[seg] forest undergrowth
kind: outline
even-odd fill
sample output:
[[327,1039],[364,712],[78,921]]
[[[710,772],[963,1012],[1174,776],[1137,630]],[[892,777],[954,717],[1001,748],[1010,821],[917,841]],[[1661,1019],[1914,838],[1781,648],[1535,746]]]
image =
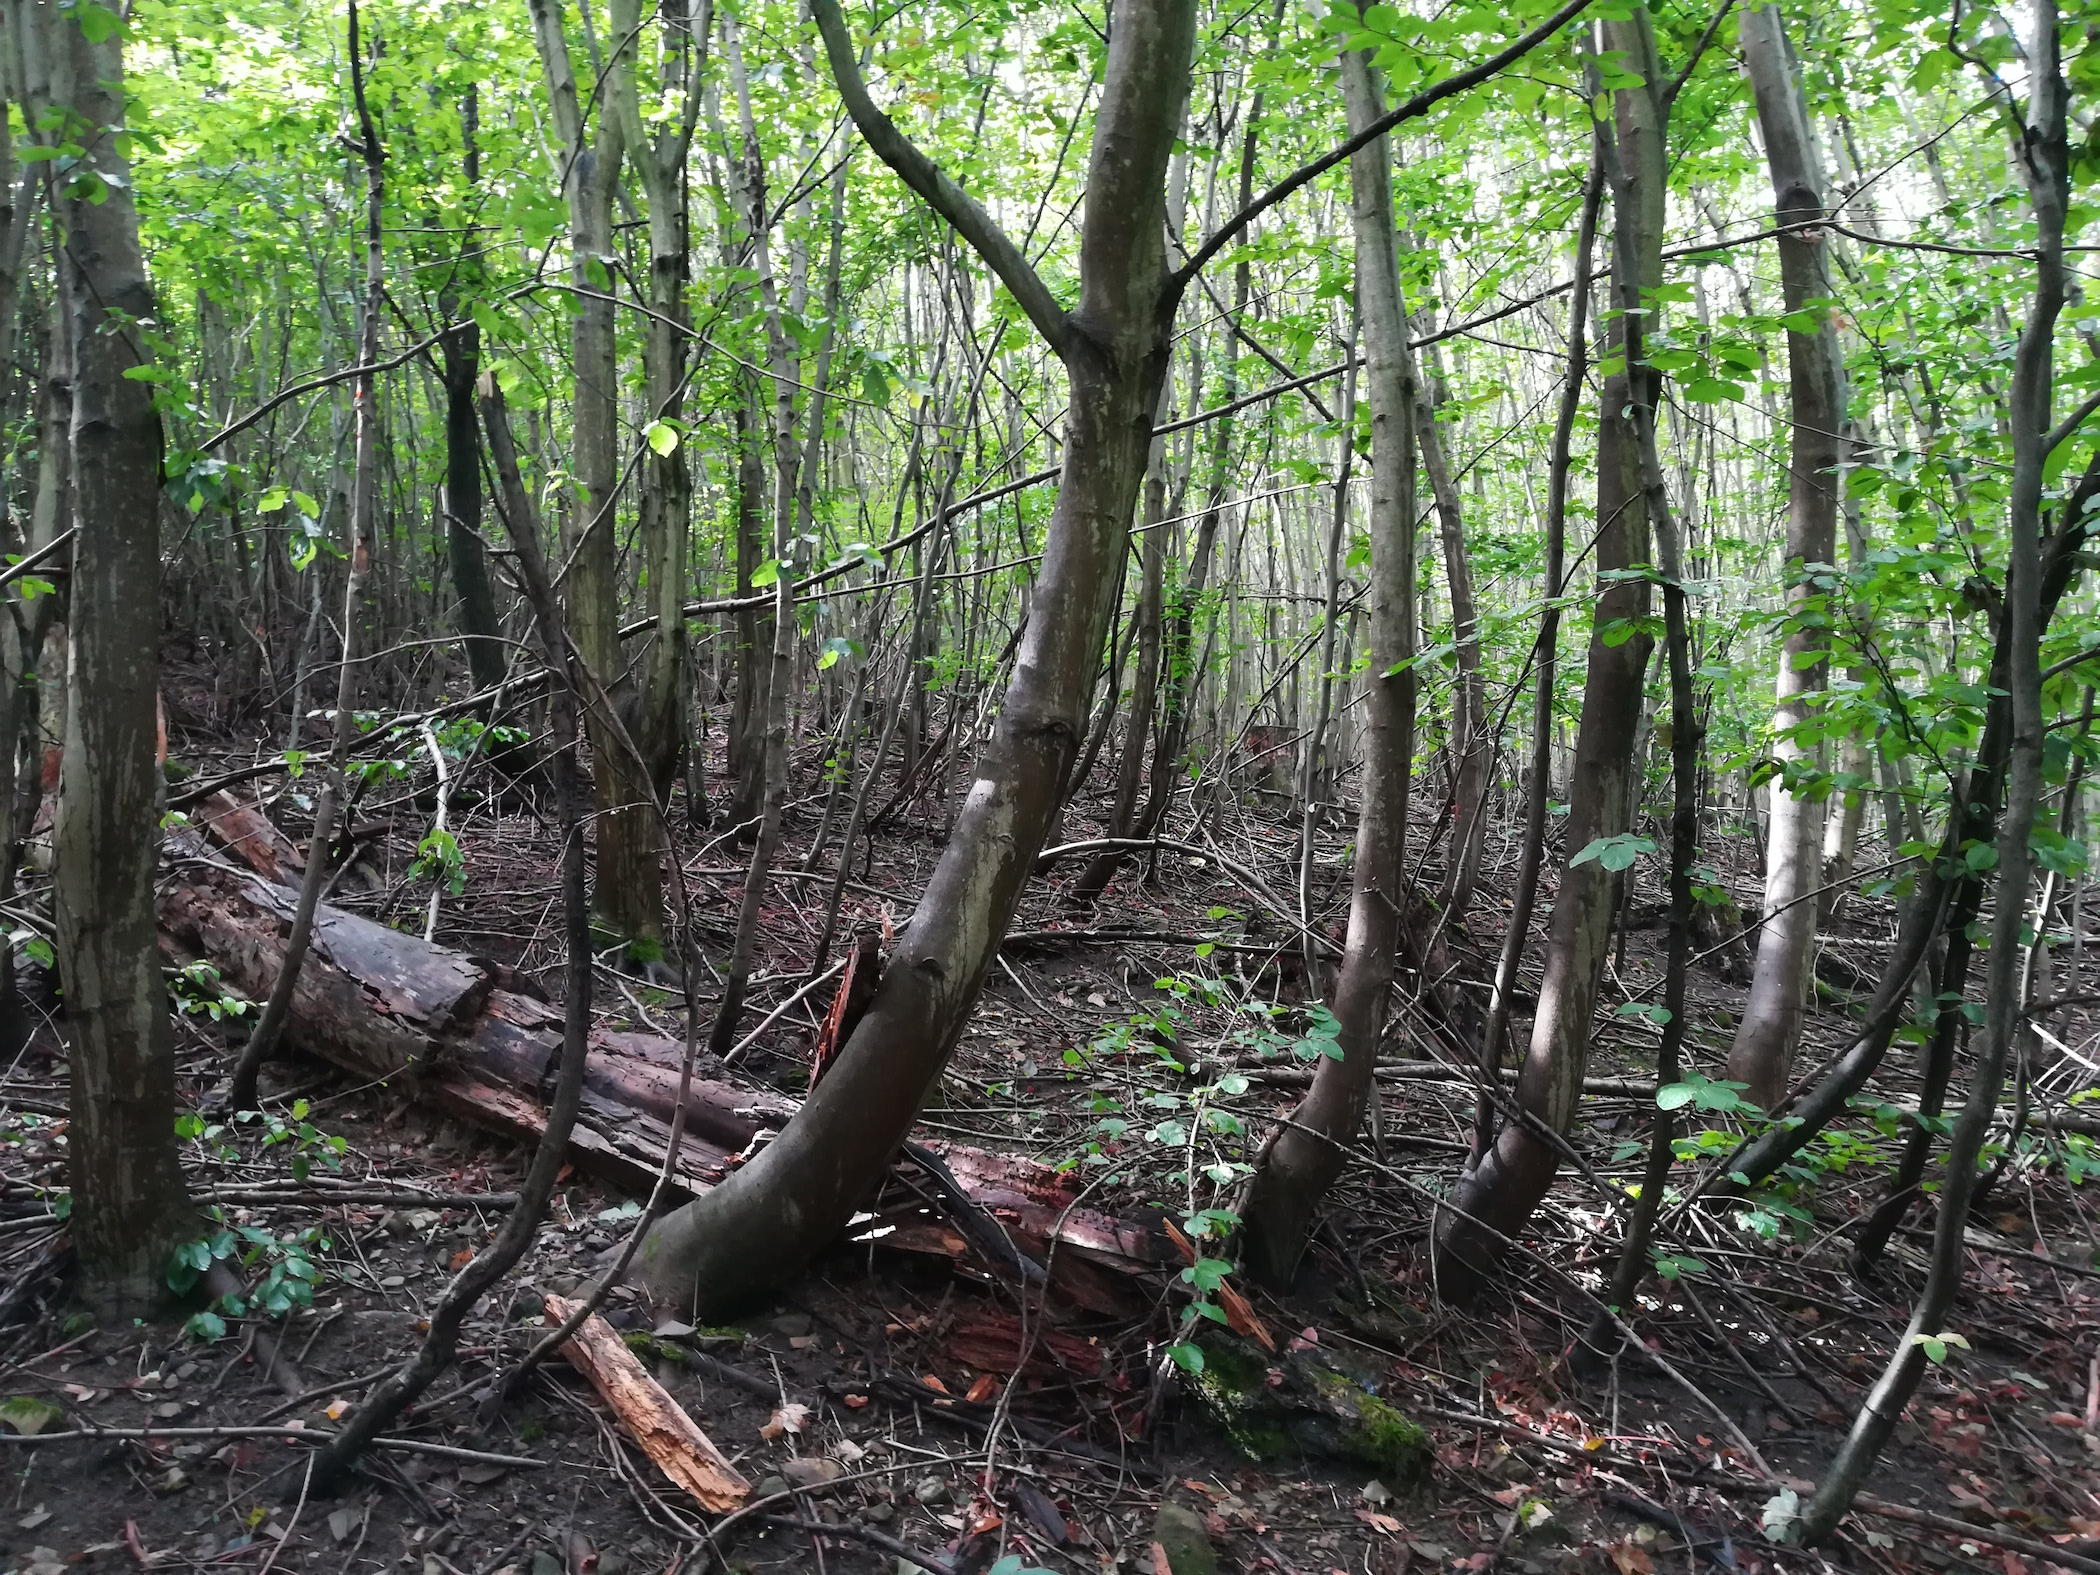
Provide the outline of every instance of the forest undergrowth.
[[[1485,1296],[1462,1310],[1435,1295],[1429,1233],[1475,1119],[1469,1053],[1506,914],[1514,841],[1500,805],[1469,924],[1417,942],[1387,1018],[1376,1116],[1286,1298],[1243,1287],[1202,1251],[1205,1211],[1231,1208],[1254,1157],[1249,1130],[1290,1108],[1333,1036],[1293,935],[1246,886],[1295,879],[1296,812],[1247,780],[1209,798],[1197,854],[1184,831],[1082,913],[1066,900],[1077,863],[1032,884],[974,1018],[915,1133],[1068,1167],[1090,1207],[1195,1233],[1188,1270],[1099,1282],[1080,1302],[1013,1275],[950,1226],[937,1195],[836,1247],[774,1304],[719,1328],[667,1320],[624,1284],[605,1303],[610,1321],[757,1491],[713,1524],[671,1491],[576,1372],[544,1365],[492,1420],[477,1411],[486,1382],[539,1336],[546,1296],[573,1296],[632,1226],[643,1201],[571,1168],[522,1266],[466,1323],[456,1365],[343,1490],[313,1493],[310,1454],[283,1429],[325,1430],[412,1351],[432,1297],[500,1224],[524,1169],[519,1148],[418,1102],[415,1078],[373,1087],[295,1051],[265,1070],[258,1120],[208,1113],[253,1009],[198,972],[178,990],[185,1177],[242,1266],[244,1314],[104,1327],[75,1312],[62,1282],[65,1065],[49,1022],[35,1026],[0,1078],[1,1421],[50,1441],[12,1451],[0,1546],[24,1575],[79,1568],[627,1572],[694,1569],[1186,1571],[1198,1540],[1233,1570],[1328,1571],[2041,1570],[2100,1568],[2100,1363],[2088,1357],[2100,1303],[2080,1111],[2100,1019],[2067,1009],[2051,1025],[2062,1045],[1974,1212],[1959,1320],[1841,1538],[1815,1553],[1777,1543],[1906,1322],[1924,1268],[1930,1211],[1909,1214],[1872,1279],[1851,1272],[1848,1243],[1887,1189],[1916,1076],[1896,1063],[1779,1181],[1732,1208],[1665,1209],[1629,1347],[1586,1381],[1568,1363],[1593,1316],[1656,1113],[1652,1003],[1664,971],[1659,880],[1637,862],[1598,1016],[1586,1111],[1551,1196]],[[330,900],[417,932],[436,889],[436,938],[561,990],[556,837],[532,788],[469,777],[454,818],[467,895],[451,896],[419,850],[435,778],[413,748],[352,816],[369,888]],[[1740,941],[1693,969],[1673,1197],[1738,1139],[1743,1120],[1723,1066],[1739,995]],[[945,768],[876,836],[848,888],[847,925],[901,926],[943,837],[955,773]],[[1841,903],[1825,926],[1800,1067],[1841,1051],[1893,941],[1880,906]],[[238,770],[270,746],[221,716],[206,665],[168,653],[170,775],[191,782]],[[807,983],[825,881],[788,879],[767,899],[747,1021],[760,1021]],[[721,1075],[773,1094],[803,1091],[830,992],[817,990],[769,1024]],[[704,950],[732,940],[740,878],[733,843],[672,818]],[[682,998],[608,952],[598,968],[601,1025],[680,1037]],[[1317,842],[1313,928],[1332,942],[1347,893],[1347,829],[1336,815]],[[1747,827],[1711,825],[1705,845],[1716,881],[1749,899],[1761,859]],[[260,795],[283,831],[306,831],[299,781],[278,777]],[[794,869],[822,810],[818,793],[787,814],[781,868]],[[1067,812],[1066,839],[1094,836],[1108,800],[1090,789]],[[798,750],[796,781],[816,781],[820,739]]]

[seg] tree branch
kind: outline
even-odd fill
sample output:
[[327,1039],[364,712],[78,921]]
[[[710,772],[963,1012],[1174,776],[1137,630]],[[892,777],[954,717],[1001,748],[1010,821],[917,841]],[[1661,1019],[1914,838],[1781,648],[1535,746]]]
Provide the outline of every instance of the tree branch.
[[[1470,69],[1447,78],[1418,93],[1329,152],[1295,170],[1245,206],[1212,234],[1170,281],[1173,288],[1185,288],[1189,279],[1262,213],[1407,120],[1421,116],[1438,103],[1485,81],[1527,54],[1587,8],[1591,0],[1569,0],[1552,17],[1493,56]],[[820,13],[836,0],[815,0]]]
[[875,153],[958,232],[1006,286],[1053,351],[1062,356],[1068,338],[1067,315],[1032,266],[987,211],[929,158],[874,103],[867,90],[837,0],[812,0],[812,8],[838,90],[854,123]]

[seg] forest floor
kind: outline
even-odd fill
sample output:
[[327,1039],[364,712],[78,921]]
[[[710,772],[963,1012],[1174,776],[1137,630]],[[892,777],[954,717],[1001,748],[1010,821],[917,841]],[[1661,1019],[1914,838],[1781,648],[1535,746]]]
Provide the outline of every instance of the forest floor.
[[[1788,1217],[1694,1213],[1667,1242],[1680,1274],[1649,1281],[1632,1322],[1677,1377],[1629,1354],[1597,1385],[1576,1384],[1565,1364],[1620,1235],[1599,1179],[1637,1167],[1653,1098],[1592,1094],[1559,1183],[1503,1278],[1471,1308],[1440,1306],[1428,1278],[1432,1202],[1457,1172],[1473,1116],[1465,1083],[1398,1075],[1382,1084],[1380,1160],[1351,1168],[1286,1299],[1247,1291],[1276,1354],[1217,1335],[1206,1379],[1158,1389],[1187,1289],[1166,1274],[1084,1310],[1022,1290],[961,1253],[843,1243],[773,1306],[730,1328],[653,1334],[650,1313],[623,1289],[606,1310],[700,1427],[771,1501],[713,1533],[729,1569],[862,1574],[901,1567],[886,1538],[960,1573],[1015,1555],[1026,1568],[1153,1575],[1161,1504],[1193,1510],[1224,1570],[1391,1575],[1404,1571],[1984,1570],[2019,1575],[2092,1555],[2100,1532],[2100,1283],[2086,1202],[2044,1146],[2014,1159],[1977,1222],[1957,1326],[1970,1342],[1933,1370],[1870,1486],[1880,1504],[1820,1555],[1772,1545],[1760,1526],[1768,1501],[1810,1487],[1906,1323],[1931,1216],[1917,1213],[1871,1284],[1846,1271],[1845,1227],[1880,1195],[1894,1147],[1863,1116]],[[297,1244],[320,1273],[313,1301],[271,1326],[298,1377],[261,1370],[250,1326],[202,1341],[182,1319],[99,1328],[70,1301],[53,1193],[64,1186],[65,1064],[48,1023],[3,1068],[0,1121],[0,1422],[65,1437],[0,1440],[0,1570],[420,1571],[422,1575],[624,1575],[708,1567],[695,1508],[634,1448],[580,1375],[554,1363],[484,1432],[464,1387],[520,1353],[539,1328],[543,1295],[572,1293],[635,1213],[635,1198],[568,1176],[529,1258],[469,1324],[458,1364],[396,1430],[456,1453],[376,1452],[353,1490],[326,1501],[306,1491],[307,1448],[239,1428],[326,1427],[415,1346],[425,1309],[502,1216],[478,1200],[516,1187],[522,1151],[418,1106],[409,1087],[370,1087],[297,1055],[269,1069],[264,1101],[293,1137],[249,1126],[186,1144],[194,1193],[261,1240],[251,1279]],[[1200,1113],[1280,1114],[1303,1085],[1304,977],[1290,933],[1261,929],[1227,865],[1179,852],[1127,868],[1098,912],[1079,921],[1038,881],[1015,929],[1092,931],[1009,946],[922,1129],[928,1135],[1080,1166],[1092,1207],[1173,1217],[1231,1201],[1200,1169],[1253,1155]],[[438,938],[559,986],[552,834],[534,813],[464,812],[467,897],[442,901]],[[405,876],[427,822],[410,777],[362,808],[378,888],[354,905],[419,930],[430,884]],[[900,923],[939,848],[940,804],[923,800],[879,835],[849,916]],[[1634,928],[1608,976],[1591,1075],[1651,1079],[1652,1029],[1611,1009],[1660,979],[1660,928]],[[1413,1463],[1401,1430],[1336,1450],[1329,1418],[1257,1411],[1305,1377],[1388,1405],[1427,1431],[1427,1459]],[[797,879],[776,885],[750,1024],[804,979],[823,887]],[[1212,832],[1230,862],[1288,890],[1295,827],[1251,799],[1225,798]],[[206,776],[255,758],[256,742],[217,722],[198,688],[169,685],[171,757]],[[727,947],[740,877],[734,843],[679,825],[710,957]],[[799,1094],[825,996],[772,1027],[729,1076]],[[1493,827],[1471,931],[1448,937],[1461,989],[1478,989],[1499,943],[1504,828]],[[222,1079],[245,1024],[179,1018],[181,1093],[195,1102]],[[1716,1077],[1739,987],[1701,966],[1688,1058]],[[599,1000],[613,1024],[677,1033],[677,996],[609,972]],[[1853,904],[1828,930],[1833,967],[1871,985],[1884,905]],[[1459,1033],[1418,1001],[1400,1005],[1392,1056],[1453,1062]],[[1838,990],[1813,1012],[1803,1067],[1835,1051],[1857,1006]],[[300,1122],[345,1141],[337,1166],[293,1176]],[[1318,884],[1331,915],[1346,895],[1345,826],[1326,835]],[[1707,849],[1740,900],[1755,896],[1747,837]],[[781,868],[794,871],[822,806],[798,804]],[[305,830],[285,782],[260,783],[284,829]],[[2100,1025],[2066,1014],[2053,1031],[2087,1054]],[[1915,1078],[1892,1065],[1876,1097],[1911,1098]],[[92,1429],[160,1429],[153,1438],[80,1437]]]

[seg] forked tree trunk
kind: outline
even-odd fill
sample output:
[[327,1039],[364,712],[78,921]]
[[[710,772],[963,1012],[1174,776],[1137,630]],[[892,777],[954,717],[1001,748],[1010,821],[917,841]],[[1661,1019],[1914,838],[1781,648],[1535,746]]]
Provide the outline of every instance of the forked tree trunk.
[[[1557,1132],[1569,1128],[1579,1098],[1597,989],[1606,955],[1621,881],[1595,856],[1574,862],[1593,842],[1627,832],[1636,786],[1635,742],[1642,715],[1645,674],[1653,639],[1645,630],[1651,599],[1646,579],[1613,577],[1649,560],[1649,531],[1637,431],[1628,413],[1631,401],[1654,399],[1652,372],[1622,364],[1603,382],[1596,501],[1598,582],[1565,836],[1568,856],[1554,904],[1543,982],[1515,1098],[1525,1111]],[[1615,275],[1622,315],[1613,322],[1608,344],[1624,346],[1624,309],[1642,306],[1639,292],[1659,286],[1667,174],[1665,143],[1668,107],[1649,13],[1636,5],[1627,19],[1601,22],[1601,49],[1615,52],[1638,81],[1613,92],[1614,122],[1626,189],[1614,193]],[[1434,1264],[1439,1294],[1448,1300],[1468,1299],[1501,1259],[1505,1238],[1520,1230],[1554,1179],[1559,1152],[1526,1124],[1511,1120],[1464,1174],[1436,1220]]]
[[[1821,746],[1804,745],[1788,735],[1810,721],[1814,698],[1826,688],[1828,637],[1822,611],[1832,600],[1844,394],[1842,350],[1828,312],[1818,311],[1812,333],[1789,327],[1791,457],[1785,553],[1790,619],[1778,666],[1772,757],[1785,769],[1815,770],[1821,763]],[[1748,1084],[1746,1097],[1769,1110],[1784,1097],[1801,1026],[1818,905],[1811,895],[1819,885],[1825,796],[1791,791],[1781,775],[1771,782],[1764,907],[1755,971],[1727,1063],[1727,1077]],[[1789,43],[1776,4],[1745,11],[1739,29],[1774,187],[1777,225],[1798,225],[1823,218],[1822,179]],[[1785,307],[1796,314],[1830,293],[1824,256],[1828,240],[1814,231],[1790,230],[1778,236]]]
[[[606,259],[614,255],[612,204],[626,143],[622,121],[602,91],[590,96],[596,118],[594,134],[572,71],[561,0],[530,0],[533,28],[557,135],[570,225],[570,288],[576,293],[570,329],[575,370],[571,465],[582,494],[572,505],[567,615],[577,651],[616,702],[629,696],[619,638],[619,567],[614,516],[619,493],[618,416],[619,386],[611,274]],[[619,721],[593,704],[586,713],[598,821],[592,904],[594,915],[620,938],[642,941],[648,962],[661,956],[662,896],[658,817],[651,778],[627,747]],[[615,73],[634,41],[625,35],[613,39]],[[674,638],[683,613],[670,631],[659,627],[656,639]]]
[[1187,0],[1127,0],[1118,8],[1095,130],[1080,251],[1080,304],[1068,315],[986,213],[905,139],[868,97],[837,0],[815,0],[833,76],[864,139],[983,255],[1066,366],[1069,394],[1062,479],[1024,641],[991,739],[910,927],[900,938],[876,999],[827,1075],[783,1133],[719,1188],[664,1220],[643,1247],[639,1271],[652,1297],[707,1313],[750,1301],[800,1270],[843,1227],[904,1138],[957,1040],[1054,816],[1061,784],[1079,746],[1128,523],[1142,477],[1179,288],[1167,269],[1163,236],[1166,168],[1188,88],[1195,15]]
[[75,513],[67,717],[55,827],[54,913],[57,960],[66,1002],[72,1113],[68,1142],[72,1234],[88,1299],[106,1313],[145,1313],[166,1295],[164,1272],[174,1246],[198,1230],[176,1151],[173,1033],[155,931],[154,884],[159,851],[157,725],[160,558],[157,528],[162,440],[151,384],[125,375],[147,364],[133,324],[155,320],[155,305],[140,247],[124,130],[125,94],[121,37],[89,43],[76,13],[40,3],[25,20],[47,52],[54,104],[68,107],[91,160],[86,178],[54,182],[51,199],[66,238],[60,268],[75,375],[71,436]]
[[[1366,351],[1366,397],[1371,410],[1370,579],[1370,665],[1365,679],[1362,783],[1350,905],[1343,960],[1331,1003],[1343,1059],[1321,1058],[1311,1087],[1286,1126],[1278,1127],[1263,1149],[1243,1207],[1245,1265],[1265,1285],[1288,1287],[1303,1253],[1314,1210],[1341,1173],[1373,1092],[1376,1057],[1399,933],[1416,681],[1412,668],[1391,672],[1405,658],[1413,625],[1415,405],[1407,385],[1407,323],[1398,280],[1389,137],[1378,137],[1351,157],[1357,290]],[[1352,135],[1372,124],[1386,109],[1383,78],[1363,53],[1350,50],[1339,61],[1344,100]]]

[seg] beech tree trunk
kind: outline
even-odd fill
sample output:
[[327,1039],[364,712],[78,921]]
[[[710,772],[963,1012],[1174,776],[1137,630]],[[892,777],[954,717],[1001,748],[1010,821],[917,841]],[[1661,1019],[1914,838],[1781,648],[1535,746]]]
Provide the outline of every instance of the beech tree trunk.
[[66,238],[61,260],[65,319],[75,370],[71,433],[75,509],[66,726],[57,804],[53,894],[57,960],[65,995],[72,1097],[68,1157],[73,1203],[71,1227],[86,1295],[106,1315],[145,1313],[164,1298],[169,1254],[198,1228],[176,1154],[173,1033],[155,933],[154,886],[159,850],[157,716],[160,565],[158,531],[162,435],[150,383],[125,376],[149,362],[132,324],[155,320],[155,304],[141,251],[124,132],[125,93],[121,35],[90,43],[76,13],[38,3],[32,23],[46,49],[54,104],[69,107],[91,159],[85,179],[54,182],[50,196]]
[[[1331,1003],[1343,1059],[1321,1058],[1308,1093],[1263,1149],[1243,1207],[1243,1262],[1261,1282],[1282,1289],[1294,1279],[1317,1205],[1341,1173],[1373,1092],[1377,1049],[1399,936],[1416,684],[1414,670],[1388,672],[1408,654],[1413,626],[1415,404],[1407,384],[1407,321],[1398,278],[1389,138],[1381,135],[1350,158],[1358,306],[1362,313],[1371,432],[1369,668],[1365,678],[1362,785],[1344,956]],[[1376,121],[1386,108],[1383,78],[1362,52],[1349,51],[1339,61],[1345,106],[1352,135]]]
[[1095,129],[1080,250],[1080,304],[1068,315],[986,212],[912,146],[868,97],[837,0],[815,0],[833,76],[865,141],[982,254],[1066,366],[1069,395],[1063,474],[1023,643],[990,741],[909,929],[900,937],[876,999],[811,1097],[782,1134],[715,1191],[662,1221],[641,1250],[638,1270],[652,1296],[707,1315],[751,1300],[800,1270],[842,1228],[901,1143],[952,1051],[1056,812],[1060,787],[1077,750],[1165,370],[1180,283],[1167,270],[1164,241],[1165,176],[1188,88],[1195,10],[1188,0],[1126,0],[1118,7]]
[[[1814,332],[1788,331],[1791,411],[1786,571],[1790,617],[1778,668],[1772,756],[1782,770],[1816,771],[1823,751],[1788,736],[1810,720],[1814,697],[1826,689],[1828,638],[1822,610],[1832,602],[1844,395],[1842,349],[1827,311],[1818,311]],[[1783,1099],[1800,1030],[1818,905],[1809,895],[1820,885],[1824,797],[1791,791],[1782,774],[1772,778],[1764,902],[1755,971],[1727,1063],[1727,1077],[1748,1084],[1746,1097],[1768,1110]],[[1745,11],[1739,27],[1775,193],[1776,224],[1797,225],[1824,217],[1822,177],[1783,21],[1775,4]],[[1791,314],[1831,294],[1824,259],[1828,239],[1812,230],[1793,230],[1778,236],[1784,303]]]
[[[1646,579],[1611,577],[1651,558],[1638,433],[1628,412],[1633,400],[1654,400],[1652,371],[1623,365],[1603,381],[1598,459],[1595,610],[1571,780],[1565,846],[1569,857],[1555,898],[1543,983],[1515,1098],[1524,1111],[1558,1132],[1568,1129],[1580,1096],[1592,1014],[1622,880],[1594,856],[1575,862],[1593,843],[1628,831],[1638,781],[1635,751],[1652,637],[1645,629],[1652,599]],[[1600,23],[1601,49],[1618,52],[1625,68],[1641,80],[1612,92],[1614,124],[1626,187],[1614,193],[1614,279],[1622,312],[1642,306],[1639,291],[1659,286],[1667,172],[1665,146],[1668,108],[1650,14],[1637,5],[1627,18]],[[1434,1267],[1440,1296],[1462,1302],[1476,1291],[1549,1187],[1559,1164],[1557,1150],[1526,1124],[1510,1121],[1464,1174],[1436,1220]],[[1623,315],[1613,321],[1607,343],[1622,351],[1625,339]]]

